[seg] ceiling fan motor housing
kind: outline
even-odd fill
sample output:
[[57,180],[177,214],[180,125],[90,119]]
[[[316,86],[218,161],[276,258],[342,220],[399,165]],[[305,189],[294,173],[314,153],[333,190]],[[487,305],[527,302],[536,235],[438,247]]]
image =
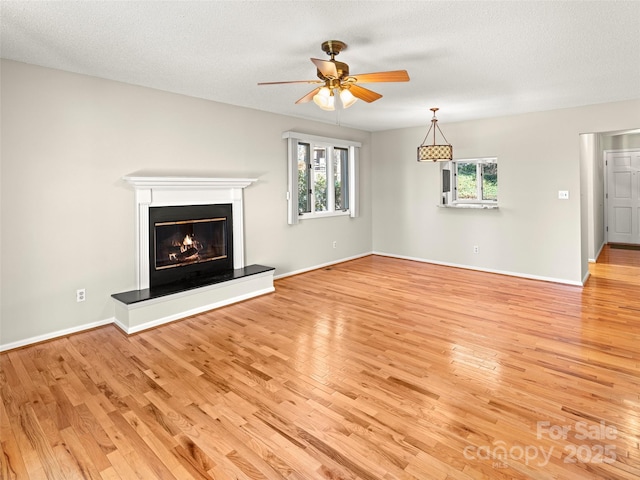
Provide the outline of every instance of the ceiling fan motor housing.
[[[331,57],[330,61],[335,65],[338,74],[337,79],[340,80],[348,76],[349,76],[349,67],[346,63],[340,62],[335,60],[335,56],[347,48],[347,44],[341,41],[335,40],[331,40],[322,42],[321,49]],[[324,76],[318,69],[317,76],[322,80],[331,80],[332,78]]]
[[[349,66],[345,63],[333,60],[329,60],[335,65],[338,75],[337,79],[343,79],[349,76]],[[317,76],[323,81],[331,79],[322,74],[322,73],[318,68],[317,72]]]

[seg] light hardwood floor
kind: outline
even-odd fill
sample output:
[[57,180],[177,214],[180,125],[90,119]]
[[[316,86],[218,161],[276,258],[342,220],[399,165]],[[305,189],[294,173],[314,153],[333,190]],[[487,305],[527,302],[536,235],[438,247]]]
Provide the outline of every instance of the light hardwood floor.
[[128,337],[109,326],[2,354],[0,385],[1,479],[144,479],[414,479],[636,479],[640,477],[640,251],[605,249],[585,288],[548,283],[375,256],[371,256],[276,281],[277,292]]

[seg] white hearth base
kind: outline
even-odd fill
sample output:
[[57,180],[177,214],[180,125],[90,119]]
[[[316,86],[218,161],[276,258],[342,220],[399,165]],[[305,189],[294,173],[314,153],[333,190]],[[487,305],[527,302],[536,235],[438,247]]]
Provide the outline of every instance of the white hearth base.
[[227,281],[140,301],[133,302],[121,301],[114,294],[115,314],[115,324],[125,332],[131,334],[210,310],[238,302],[274,291],[273,278],[274,268],[267,271]]

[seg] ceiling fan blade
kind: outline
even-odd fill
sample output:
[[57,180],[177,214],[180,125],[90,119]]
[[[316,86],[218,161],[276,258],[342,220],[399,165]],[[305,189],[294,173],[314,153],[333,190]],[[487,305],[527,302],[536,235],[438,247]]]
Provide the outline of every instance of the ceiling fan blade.
[[296,84],[300,83],[313,84],[325,83],[320,80],[302,80],[298,81],[290,81],[268,82],[259,82],[258,85],[267,85],[286,84]]
[[391,82],[404,82],[410,80],[409,76],[406,70],[398,70],[396,71],[391,71],[370,73],[362,74],[350,75],[350,78],[355,78],[357,83]]
[[319,71],[326,77],[334,78],[338,78],[338,73],[335,65],[333,62],[324,60],[311,58],[311,60],[316,66]]
[[307,94],[295,102],[295,104],[307,103],[307,102],[311,101],[313,97],[317,94],[321,87],[318,87]]
[[382,97],[382,95],[372,91],[354,84],[350,86],[349,91],[356,97],[366,102],[370,103],[377,100]]

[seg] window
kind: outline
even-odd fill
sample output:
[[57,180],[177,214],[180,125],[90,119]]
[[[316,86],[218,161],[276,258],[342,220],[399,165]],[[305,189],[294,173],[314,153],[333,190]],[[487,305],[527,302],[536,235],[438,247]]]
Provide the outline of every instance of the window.
[[446,206],[496,206],[498,199],[498,170],[497,157],[489,158],[463,159],[450,162],[443,168],[442,183],[442,204]]
[[349,149],[347,148],[313,145],[309,143],[298,142],[298,156],[297,160],[298,172],[298,211],[299,215],[312,213],[346,211],[349,209],[349,197],[348,193],[349,177]]
[[341,215],[357,216],[356,200],[357,196],[357,154],[361,143],[309,135],[293,132],[284,132],[283,137],[288,139],[289,182],[287,195],[288,203],[288,222],[293,225],[302,219]]

